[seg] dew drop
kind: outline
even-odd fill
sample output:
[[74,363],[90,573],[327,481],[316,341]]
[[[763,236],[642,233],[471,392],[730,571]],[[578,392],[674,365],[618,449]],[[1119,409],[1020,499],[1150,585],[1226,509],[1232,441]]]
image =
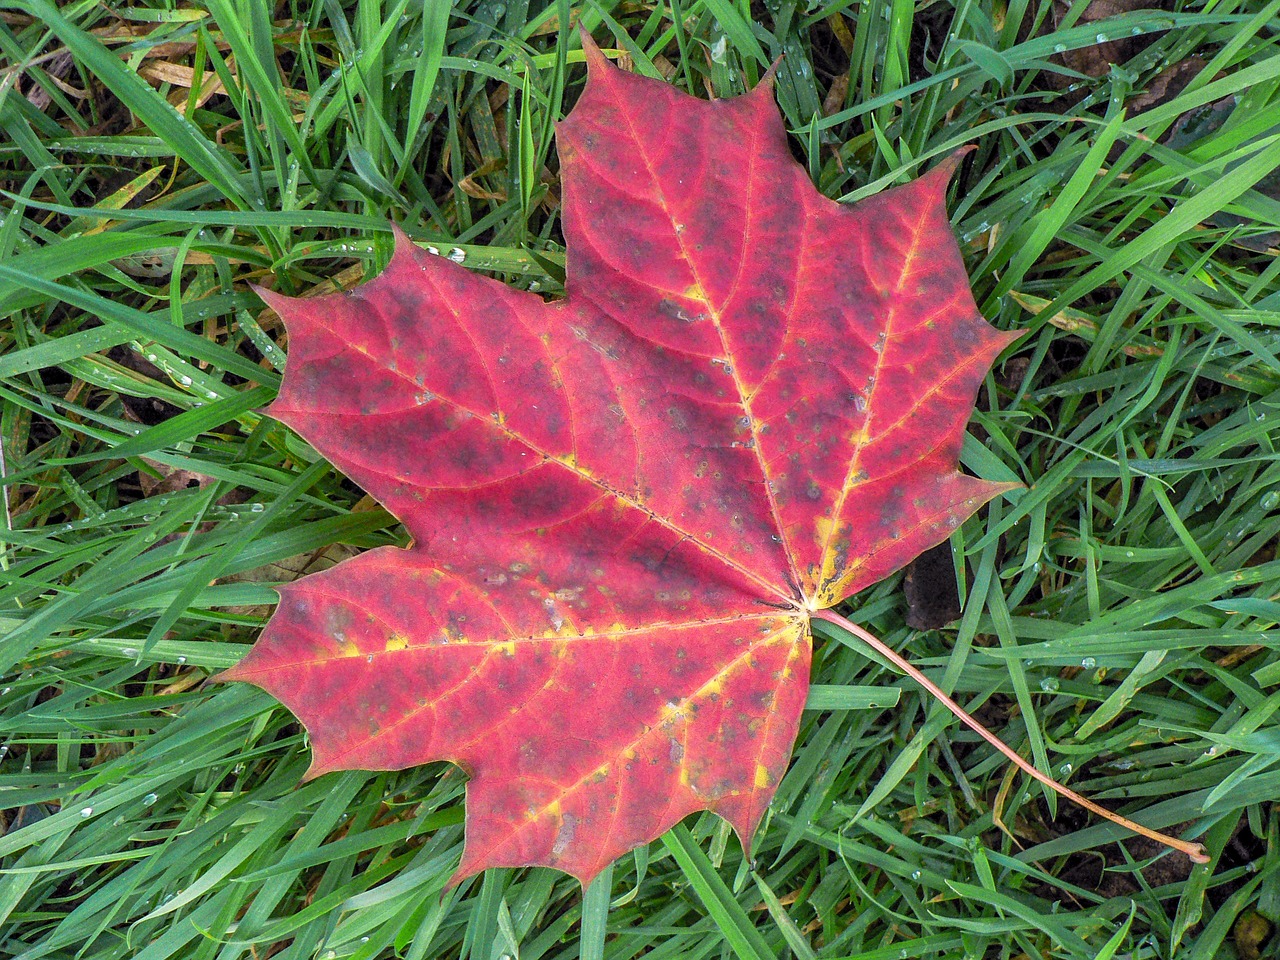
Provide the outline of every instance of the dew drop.
[[153,792],[145,795],[141,801],[143,806],[149,807],[157,801],[157,795]]
[[1061,765],[1058,769],[1059,775],[1064,777],[1069,775],[1073,769],[1073,765],[1069,762],[1068,762]]
[[1068,48],[1065,44],[1058,43],[1054,45],[1053,49],[1055,53],[1061,54],[1066,52]]
[[1046,678],[1041,680],[1040,685],[1041,690],[1048,693],[1057,693],[1060,687],[1060,683],[1058,679],[1054,678]]
[[1081,667],[1085,669],[1092,669],[1096,667],[1097,663],[1096,659],[1093,657],[1084,657],[1081,662]]
[[1105,43],[1109,41],[1109,37],[1105,34],[1101,34],[1096,35],[1096,42],[1100,44]]
[[466,259],[466,252],[460,248],[456,247],[449,252],[448,259],[457,264],[462,264]]
[[81,818],[87,819],[92,815],[93,811],[92,807],[83,807],[79,812]]

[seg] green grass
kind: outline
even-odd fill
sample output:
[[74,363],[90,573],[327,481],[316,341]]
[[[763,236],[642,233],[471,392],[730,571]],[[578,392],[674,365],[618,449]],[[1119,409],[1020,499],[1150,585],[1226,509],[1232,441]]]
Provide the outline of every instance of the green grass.
[[[0,1],[0,413],[8,527],[0,545],[1,955],[28,958],[582,958],[1251,957],[1249,932],[1280,920],[1280,652],[1280,458],[1280,259],[1255,242],[1280,222],[1271,172],[1280,166],[1280,2],[1209,0],[1054,28],[1048,0],[906,2],[691,0],[424,3],[394,0],[131,2]],[[851,201],[908,178],[965,143],[977,145],[952,190],[951,207],[979,304],[997,326],[1029,330],[988,376],[963,459],[973,473],[1027,483],[955,534],[966,612],[950,629],[910,632],[898,576],[853,599],[844,612],[907,654],[1036,765],[1141,821],[1205,841],[1213,862],[1190,871],[1047,796],[915,688],[820,622],[814,700],[750,865],[723,823],[706,814],[620,861],[587,892],[552,870],[495,870],[444,893],[462,841],[462,777],[442,764],[391,774],[339,773],[299,786],[309,750],[293,717],[256,688],[202,683],[248,650],[276,597],[269,585],[406,534],[284,427],[258,414],[280,381],[283,333],[247,285],[274,273],[281,291],[359,282],[387,261],[393,219],[421,242],[464,249],[470,267],[555,294],[563,277],[552,126],[582,90],[581,52],[571,19],[641,70],[704,96],[741,93],[781,54],[778,95],[798,153],[825,194]],[[1098,79],[1073,76],[1053,56],[1136,34],[1154,41]],[[1208,63],[1177,98],[1141,114],[1125,107],[1164,68],[1194,55]],[[1181,116],[1231,97],[1226,122],[1203,136],[1162,141]]]

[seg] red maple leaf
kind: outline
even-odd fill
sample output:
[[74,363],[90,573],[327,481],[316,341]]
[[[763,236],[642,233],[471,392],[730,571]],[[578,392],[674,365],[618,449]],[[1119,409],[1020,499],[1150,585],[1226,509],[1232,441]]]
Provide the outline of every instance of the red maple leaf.
[[314,755],[309,777],[337,769],[395,769],[446,759],[469,773],[465,851],[456,879],[495,865],[549,865],[587,882],[609,862],[701,808],[726,817],[747,847],[789,759],[808,686],[812,615],[903,566],[1008,486],[961,475],[957,458],[977,387],[993,359],[1017,334],[996,332],[977,312],[943,203],[952,160],[913,182],[847,207],[821,196],[791,157],[768,81],[744,97],[707,103],[614,67],[585,39],[591,79],[575,110],[558,128],[569,266],[566,300],[550,304],[415,248],[401,234],[393,260],[376,280],[345,294],[296,301],[263,292],[290,330],[288,373],[271,411],[402,520],[415,539],[411,549],[380,548],[281,588],[281,605],[253,651],[221,678],[250,681],[270,691],[307,725]]

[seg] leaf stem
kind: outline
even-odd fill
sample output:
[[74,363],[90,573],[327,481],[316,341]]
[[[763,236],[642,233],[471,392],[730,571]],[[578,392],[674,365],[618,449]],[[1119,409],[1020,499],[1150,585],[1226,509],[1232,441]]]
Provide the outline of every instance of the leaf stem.
[[1185,854],[1195,863],[1206,863],[1210,861],[1201,844],[1180,840],[1138,824],[1093,802],[1043,773],[1021,756],[975,719],[917,668],[874,635],[831,610],[815,610],[811,615],[840,627],[862,640],[926,690],[960,720],[998,750],[1020,769],[1040,783],[1095,814],[1127,829]]

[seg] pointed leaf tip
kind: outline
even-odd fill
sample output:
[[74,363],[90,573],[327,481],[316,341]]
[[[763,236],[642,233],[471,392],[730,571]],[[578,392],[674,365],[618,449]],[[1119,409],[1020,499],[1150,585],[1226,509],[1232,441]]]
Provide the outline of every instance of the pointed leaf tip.
[[393,235],[395,243],[395,252],[398,253],[416,246],[410,237],[399,224],[394,221],[389,221],[391,231]]
[[269,308],[282,317],[287,306],[294,298],[289,297],[262,285],[251,283],[250,288],[263,302]]
[[786,53],[779,55],[772,63],[766,71],[752,92],[753,93],[762,88],[771,93],[775,85],[777,73]]
[[234,665],[209,677],[206,682],[217,683],[239,682],[239,678],[234,675],[238,665]]
[[944,191],[950,183],[961,163],[967,155],[975,150],[976,146],[972,144],[967,144],[953,151],[935,166],[920,177],[920,181],[926,182],[936,189]]
[[612,66],[599,47],[590,33],[585,26],[579,24],[579,34],[588,70],[589,76],[597,75]]

